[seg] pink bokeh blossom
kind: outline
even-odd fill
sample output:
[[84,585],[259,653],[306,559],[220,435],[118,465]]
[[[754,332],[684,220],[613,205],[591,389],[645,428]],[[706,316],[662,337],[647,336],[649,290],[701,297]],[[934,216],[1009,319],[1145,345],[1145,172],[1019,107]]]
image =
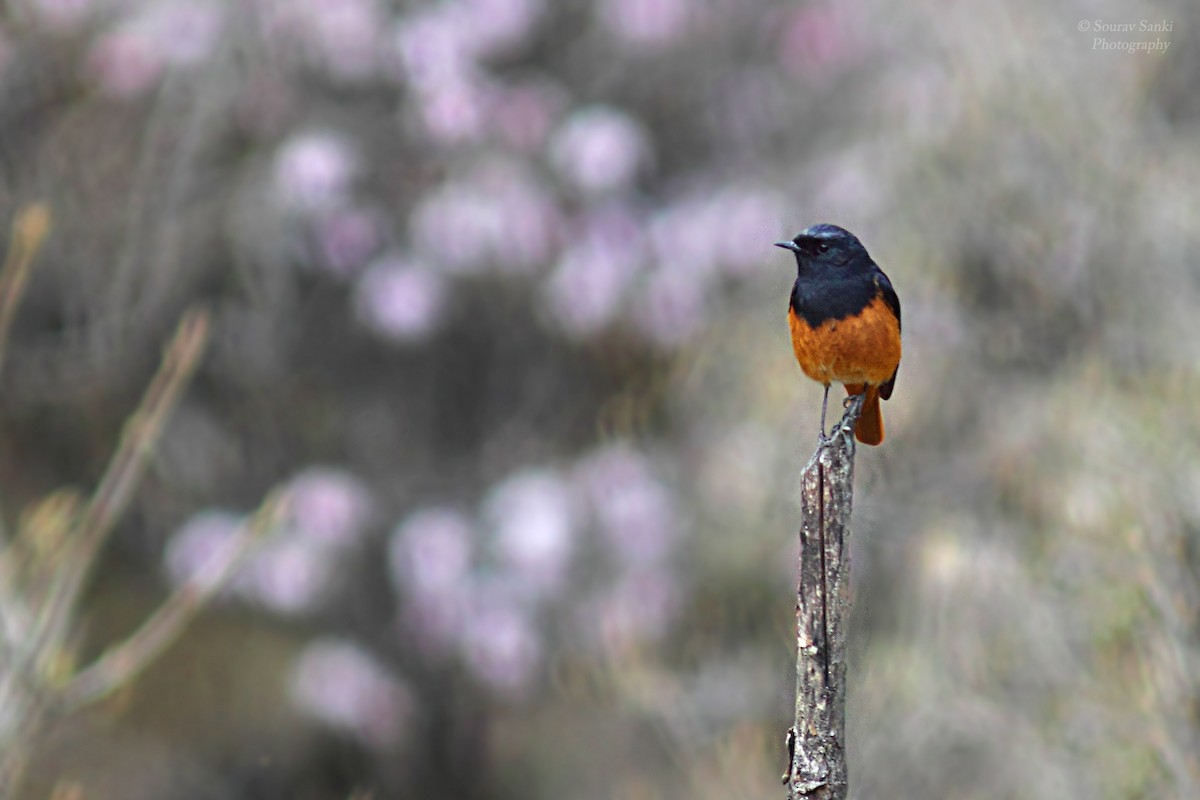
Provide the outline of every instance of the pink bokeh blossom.
[[262,547],[248,563],[235,584],[238,593],[251,601],[281,614],[292,615],[304,614],[317,610],[335,584],[337,562],[334,555],[318,545],[285,534]]
[[469,31],[453,3],[446,3],[403,16],[395,25],[392,36],[395,55],[399,70],[397,75],[418,90],[433,91],[450,81],[462,80],[464,74],[476,69]]
[[398,591],[409,597],[440,598],[460,591],[469,578],[475,534],[471,520],[457,510],[441,507],[432,507],[413,512],[398,525],[389,540],[388,557],[391,577]]
[[856,32],[862,27],[856,23],[857,10],[852,3],[811,3],[796,7],[784,20],[779,41],[779,60],[783,67],[793,74],[810,79],[823,79],[843,69],[861,57],[863,46]]
[[157,46],[142,33],[129,30],[117,30],[103,35],[95,41],[85,61],[85,76],[97,85],[103,93],[121,99],[132,99],[147,93],[158,84],[165,71],[166,60]]
[[681,602],[681,594],[675,574],[663,569],[634,570],[619,577],[615,583],[597,593],[580,608],[580,627],[591,634],[592,644],[608,649],[617,649],[640,642],[657,640],[666,634],[677,615]]
[[334,639],[317,639],[305,648],[292,667],[288,691],[293,703],[304,712],[331,726],[354,734],[368,744],[381,749],[394,747],[404,737],[417,703],[408,686],[355,643]]
[[620,206],[609,206],[588,212],[543,287],[543,300],[550,314],[568,334],[579,337],[590,336],[603,329],[614,320],[634,279],[642,267],[645,255],[644,236],[634,210]]
[[552,593],[560,589],[566,580],[577,529],[575,502],[570,484],[549,470],[525,470],[509,477],[492,489],[484,503],[483,516],[490,528],[495,552],[502,565],[510,571],[515,582],[524,589],[537,594]]
[[574,479],[580,491],[588,500],[604,540],[612,549],[620,563],[628,566],[649,567],[663,563],[670,555],[679,538],[680,528],[673,498],[646,457],[628,445],[618,444],[605,447],[587,456],[576,465]]
[[577,109],[555,131],[549,147],[550,161],[559,174],[572,185],[588,194],[601,194],[629,187],[652,160],[652,144],[649,132],[640,122],[626,112],[609,106],[593,105]]
[[441,322],[451,289],[445,277],[422,264],[399,256],[386,256],[368,267],[357,283],[355,291],[355,306],[359,318],[374,331],[392,341],[400,343],[420,342],[428,338]]
[[35,0],[30,5],[34,16],[36,20],[50,30],[61,32],[69,32],[77,29],[90,18],[95,7],[95,0]]
[[477,141],[485,134],[487,95],[485,82],[470,73],[454,76],[432,88],[423,87],[414,93],[415,111],[422,130],[437,144],[445,146],[461,145]]
[[305,538],[323,545],[342,547],[358,542],[371,515],[372,503],[369,491],[356,476],[344,470],[326,467],[316,467],[301,472],[290,481],[288,486],[291,515],[296,531]]
[[682,271],[703,285],[719,272],[741,277],[763,263],[769,255],[764,248],[775,238],[785,214],[785,201],[776,190],[754,184],[735,183],[726,185],[709,185],[689,191],[671,201],[651,218],[649,227],[655,261],[668,271]]
[[177,66],[189,66],[198,64],[213,54],[219,42],[223,20],[221,7],[217,4],[202,2],[198,0],[170,0],[149,5],[132,24],[147,40],[153,42],[157,51],[167,63]]
[[477,58],[485,58],[514,51],[527,41],[544,10],[545,0],[457,0],[457,5],[469,44]]
[[373,210],[362,207],[342,207],[330,211],[314,221],[317,254],[322,265],[332,272],[343,275],[352,274],[365,265],[382,244],[383,234],[378,216]]
[[332,76],[343,81],[357,81],[373,76],[379,64],[382,41],[380,34],[384,26],[384,16],[378,3],[373,0],[308,0],[313,11],[306,19],[305,33],[312,59],[325,67]]
[[358,158],[344,137],[331,133],[310,131],[295,134],[283,143],[275,157],[274,178],[277,190],[286,205],[303,211],[314,211],[327,209],[340,205],[346,201],[351,184],[358,170]]
[[552,128],[566,104],[565,89],[547,79],[531,79],[511,84],[494,86],[490,98],[490,123],[498,139],[512,149],[531,155],[536,153],[544,147]]
[[665,45],[679,39],[686,30],[689,20],[689,0],[600,0],[597,5],[600,20],[611,33],[626,44],[646,48]]
[[528,611],[517,604],[493,603],[481,608],[471,615],[461,640],[463,656],[468,667],[477,679],[499,692],[517,698],[525,695],[530,689],[540,670],[543,653],[542,640]]
[[742,184],[734,184],[725,187],[713,195],[711,202],[711,217],[718,232],[714,242],[715,256],[726,273],[735,276],[746,276],[760,267],[767,259],[769,242],[773,241],[786,214],[786,201],[779,192],[761,186]]
[[230,553],[240,529],[245,523],[245,517],[225,511],[209,510],[195,515],[170,537],[164,555],[165,566],[171,581],[177,585],[193,580],[209,588],[218,575],[214,570]]
[[673,349],[691,341],[704,327],[708,302],[706,285],[682,269],[659,268],[648,276],[632,309],[633,322],[647,339],[665,349]]
[[557,246],[561,225],[558,208],[544,186],[521,165],[503,159],[480,162],[426,195],[413,211],[409,221],[410,236],[415,248],[429,263],[438,265],[453,273],[474,274],[491,268],[507,272],[527,273],[550,258]]

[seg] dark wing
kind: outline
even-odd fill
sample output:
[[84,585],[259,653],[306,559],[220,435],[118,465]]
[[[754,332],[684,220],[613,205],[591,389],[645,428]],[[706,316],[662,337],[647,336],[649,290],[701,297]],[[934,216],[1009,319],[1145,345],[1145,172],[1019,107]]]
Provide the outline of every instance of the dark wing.
[[874,280],[875,285],[882,296],[885,302],[894,313],[897,319],[898,326],[902,329],[901,320],[901,311],[900,302],[896,293],[889,279],[881,270],[877,270]]
[[898,366],[897,369],[888,381],[881,385],[879,389],[879,395],[881,399],[885,400],[889,399],[892,394],[898,372]]
[[[877,269],[874,283],[884,301],[896,316],[898,328],[902,328],[901,317],[901,308],[899,299],[889,279],[882,271]],[[898,371],[898,367],[889,380],[880,386],[879,393],[880,397],[885,400],[889,399],[893,391]]]

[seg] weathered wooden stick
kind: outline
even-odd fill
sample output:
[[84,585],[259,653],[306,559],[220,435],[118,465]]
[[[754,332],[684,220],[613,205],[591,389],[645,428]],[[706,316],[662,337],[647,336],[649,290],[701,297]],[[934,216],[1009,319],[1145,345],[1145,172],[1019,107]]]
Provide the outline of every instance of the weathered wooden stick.
[[843,800],[847,797],[848,775],[845,753],[846,633],[849,610],[849,540],[855,443],[853,431],[863,403],[858,397],[850,405],[831,439],[822,442],[804,469],[802,481],[802,513],[797,600],[797,682],[794,726],[788,733],[789,765],[784,781],[788,788],[788,800]]

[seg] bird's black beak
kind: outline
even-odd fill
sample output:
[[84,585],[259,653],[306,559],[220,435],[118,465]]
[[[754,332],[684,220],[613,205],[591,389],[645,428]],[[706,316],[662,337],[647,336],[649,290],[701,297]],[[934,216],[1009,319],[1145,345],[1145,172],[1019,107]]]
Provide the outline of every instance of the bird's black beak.
[[794,252],[799,252],[799,246],[795,242],[791,241],[782,241],[774,243],[775,246],[793,251]]

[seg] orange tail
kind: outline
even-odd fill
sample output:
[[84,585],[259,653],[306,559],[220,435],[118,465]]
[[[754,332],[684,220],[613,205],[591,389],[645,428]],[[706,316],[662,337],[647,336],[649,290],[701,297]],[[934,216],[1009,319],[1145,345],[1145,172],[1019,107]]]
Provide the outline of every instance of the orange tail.
[[[855,434],[858,441],[864,444],[874,446],[881,444],[884,439],[884,427],[881,414],[878,387],[870,386],[866,388],[866,397],[861,415],[858,420],[856,427]],[[858,394],[862,392],[862,385],[847,386],[847,394]]]

